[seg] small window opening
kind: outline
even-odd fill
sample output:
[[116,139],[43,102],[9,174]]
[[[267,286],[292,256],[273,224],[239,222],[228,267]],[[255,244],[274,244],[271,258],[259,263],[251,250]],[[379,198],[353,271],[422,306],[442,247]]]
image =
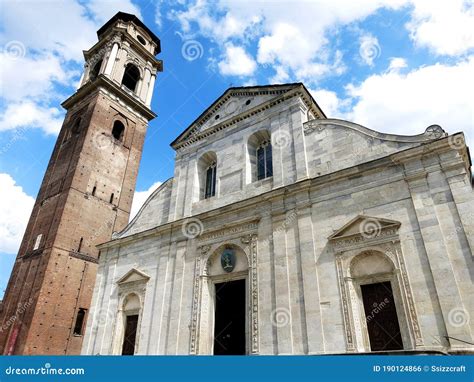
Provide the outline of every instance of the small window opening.
[[96,190],[96,186],[94,186],[92,190],[92,196],[95,196]]
[[122,122],[117,120],[118,121],[115,121],[113,126],[112,133],[113,137],[117,140],[122,141],[123,139],[125,127]]
[[100,73],[100,71],[102,64],[103,60],[101,59],[95,64],[91,71],[90,76],[90,80],[93,81],[97,78]]
[[257,180],[260,180],[269,177],[273,175],[272,168],[272,148],[270,142],[264,142],[258,147],[256,152],[257,164]]
[[140,77],[140,73],[138,68],[134,65],[132,64],[128,64],[125,69],[125,70],[122,81],[122,85],[123,85],[127,88],[133,92],[135,92],[138,81]]
[[215,121],[216,120],[220,118],[220,116],[218,113],[215,117]]
[[110,197],[109,203],[111,203],[112,204],[114,200],[114,193],[112,193]]
[[78,248],[77,247],[77,252],[81,252],[83,241],[83,237],[81,237],[79,241]]
[[138,35],[137,34],[137,38],[140,43],[145,46],[146,46],[146,41],[142,36]]
[[78,117],[74,122],[74,123],[71,130],[73,134],[79,134],[80,131],[81,117]]
[[248,106],[251,102],[251,100],[249,99],[245,102],[245,106],[246,104]]
[[76,318],[76,320],[73,333],[75,334],[73,335],[81,335],[83,334],[83,330],[85,319],[86,314],[86,310],[87,309],[79,308]]
[[205,199],[215,196],[216,186],[216,169],[217,167],[215,162],[214,162],[207,168],[206,173],[205,194]]

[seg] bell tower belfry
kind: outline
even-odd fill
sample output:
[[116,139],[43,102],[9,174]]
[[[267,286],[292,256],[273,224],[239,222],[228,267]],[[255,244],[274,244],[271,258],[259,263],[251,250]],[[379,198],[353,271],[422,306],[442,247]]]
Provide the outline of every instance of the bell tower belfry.
[[157,71],[162,71],[162,62],[155,57],[160,51],[160,41],[135,15],[119,12],[98,30],[98,42],[83,54],[87,63],[77,91],[62,104],[67,112],[44,177],[13,268],[0,312],[0,354],[79,354],[95,281],[99,253],[95,245],[110,240],[112,233],[123,229],[128,221],[148,122],[156,116],[150,108]]

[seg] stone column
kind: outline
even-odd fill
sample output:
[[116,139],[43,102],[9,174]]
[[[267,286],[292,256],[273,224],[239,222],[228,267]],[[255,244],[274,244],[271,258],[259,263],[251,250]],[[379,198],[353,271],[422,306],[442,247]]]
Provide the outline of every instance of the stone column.
[[[277,350],[275,346],[276,334],[276,328],[272,323],[270,319],[275,308],[275,291],[273,285],[274,279],[272,261],[273,263],[273,255],[272,223],[270,214],[264,212],[258,227],[258,286],[259,308],[259,314],[260,318],[259,322],[260,342],[260,353],[265,354],[275,354]],[[262,206],[262,211],[268,211],[269,205]]]
[[[462,225],[462,231],[465,236],[469,246],[471,254],[474,256],[474,193],[471,184],[470,174],[466,167],[466,164],[463,160],[459,152],[455,150],[452,150],[447,153],[440,154],[441,159],[440,163],[450,188]],[[456,144],[465,146],[463,137],[459,137]]]
[[[448,249],[443,239],[444,235],[440,227],[440,224],[428,181],[428,177],[433,176],[433,173],[426,173],[421,160],[416,160],[409,164],[405,164],[406,180],[410,189],[413,205],[419,225],[435,286],[437,295],[442,312],[446,329],[447,335],[454,338],[469,341],[472,337],[468,325],[458,325],[453,319],[457,312],[466,311],[462,300],[449,256]],[[450,340],[453,348],[459,347],[462,348],[461,342]]]
[[119,44],[116,42],[115,42],[112,47],[112,49],[108,59],[107,62],[104,72],[104,75],[111,77],[112,70],[118,53]]
[[303,290],[306,327],[309,354],[318,354],[324,352],[324,342],[320,306],[319,282],[318,278],[314,240],[313,236],[314,232],[311,216],[311,205],[308,199],[297,206],[297,224],[299,236],[299,241],[301,261]]
[[277,354],[293,354],[292,327],[291,321],[292,321],[291,313],[289,289],[288,260],[286,236],[284,225],[286,218],[284,208],[283,198],[274,202],[272,207],[273,241],[274,259],[273,263],[274,271],[274,285],[276,300],[276,307],[269,318],[276,328],[277,336]]
[[149,67],[146,67],[142,70],[144,70],[142,85],[138,94],[140,99],[144,102],[146,101],[151,75],[151,73]]
[[305,106],[301,102],[300,104],[292,107],[290,117],[290,127],[292,132],[295,158],[294,158],[296,170],[296,179],[297,181],[308,178],[308,170],[306,153],[305,142],[305,136],[303,130],[303,118],[304,114],[307,110]]
[[149,106],[151,105],[151,102],[153,94],[154,86],[156,75],[154,74],[152,74],[150,79],[147,91],[146,101],[146,105]]

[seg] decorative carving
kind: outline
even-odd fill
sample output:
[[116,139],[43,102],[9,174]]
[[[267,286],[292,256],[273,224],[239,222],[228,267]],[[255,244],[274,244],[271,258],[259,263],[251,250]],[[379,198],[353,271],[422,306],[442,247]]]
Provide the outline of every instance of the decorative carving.
[[343,315],[347,347],[347,351],[354,351],[355,349],[350,322],[350,317],[349,312],[347,294],[343,274],[342,266],[342,262],[340,256],[336,260],[336,264],[339,281],[340,292],[341,294]]
[[423,340],[417,317],[414,300],[413,297],[405,265],[402,253],[397,256],[398,260],[400,269],[400,275],[402,283],[406,296],[411,325],[415,340],[415,344],[418,346],[423,346]]
[[321,125],[318,120],[307,121],[303,126],[304,128],[304,134],[307,135],[308,135],[313,132],[318,132],[318,133],[324,130],[325,129],[324,125]]
[[203,245],[198,248],[202,256],[203,255],[204,255],[208,253],[211,248],[211,245]]
[[198,328],[200,298],[201,292],[200,270],[201,266],[201,258],[197,256],[195,263],[194,282],[193,289],[192,312],[190,330],[190,354],[198,354],[197,328]]
[[241,237],[241,242],[246,245],[250,243],[252,239],[252,234],[249,234]]
[[429,136],[429,137],[433,139],[437,139],[447,135],[445,131],[438,125],[431,125],[425,130],[425,134]]
[[350,237],[344,238],[338,238],[334,239],[333,244],[335,248],[341,248],[350,247],[358,244],[362,242],[374,241],[378,240],[383,237],[391,237],[396,235],[398,231],[398,228],[392,228],[388,229],[383,229],[378,233],[376,238],[368,238],[360,234],[354,235]]
[[353,280],[349,270],[349,265],[355,257],[365,253],[361,248],[368,248],[376,246],[379,251],[389,258],[395,266],[392,276],[394,281],[398,281],[399,290],[403,298],[403,303],[408,319],[406,329],[411,332],[415,342],[415,346],[423,346],[423,340],[416,312],[415,305],[401,249],[398,232],[400,224],[391,220],[369,218],[376,228],[376,234],[372,236],[370,234],[354,233],[344,236],[345,231],[354,232],[351,227],[360,223],[357,217],[351,221],[328,238],[337,252],[336,257],[337,274],[339,281],[341,298],[343,306],[343,315],[348,351],[355,351],[357,347],[355,343],[361,340],[358,335],[363,324],[356,313],[351,316],[351,312],[357,311],[359,302],[354,289]]
[[231,227],[218,230],[200,235],[197,240],[201,242],[204,241],[213,240],[222,237],[227,236],[245,231],[256,230],[258,226],[257,222],[250,222],[252,223],[243,224],[236,226]]
[[257,234],[252,234],[250,238],[250,270],[251,292],[251,354],[257,354],[259,350],[259,339],[258,332],[259,328],[258,321],[258,289],[257,266]]

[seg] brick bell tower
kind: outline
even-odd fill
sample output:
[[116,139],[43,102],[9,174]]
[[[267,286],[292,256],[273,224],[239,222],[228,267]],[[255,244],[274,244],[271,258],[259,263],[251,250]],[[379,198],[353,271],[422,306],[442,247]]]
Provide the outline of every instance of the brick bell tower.
[[128,222],[144,140],[148,122],[156,116],[150,109],[156,73],[162,70],[162,62],[154,57],[160,52],[160,41],[135,15],[119,12],[98,30],[98,42],[84,54],[86,65],[77,91],[62,104],[67,112],[39,191],[8,285],[0,312],[0,354],[79,354],[95,281],[99,253],[95,245],[110,240],[112,232],[122,230]]

